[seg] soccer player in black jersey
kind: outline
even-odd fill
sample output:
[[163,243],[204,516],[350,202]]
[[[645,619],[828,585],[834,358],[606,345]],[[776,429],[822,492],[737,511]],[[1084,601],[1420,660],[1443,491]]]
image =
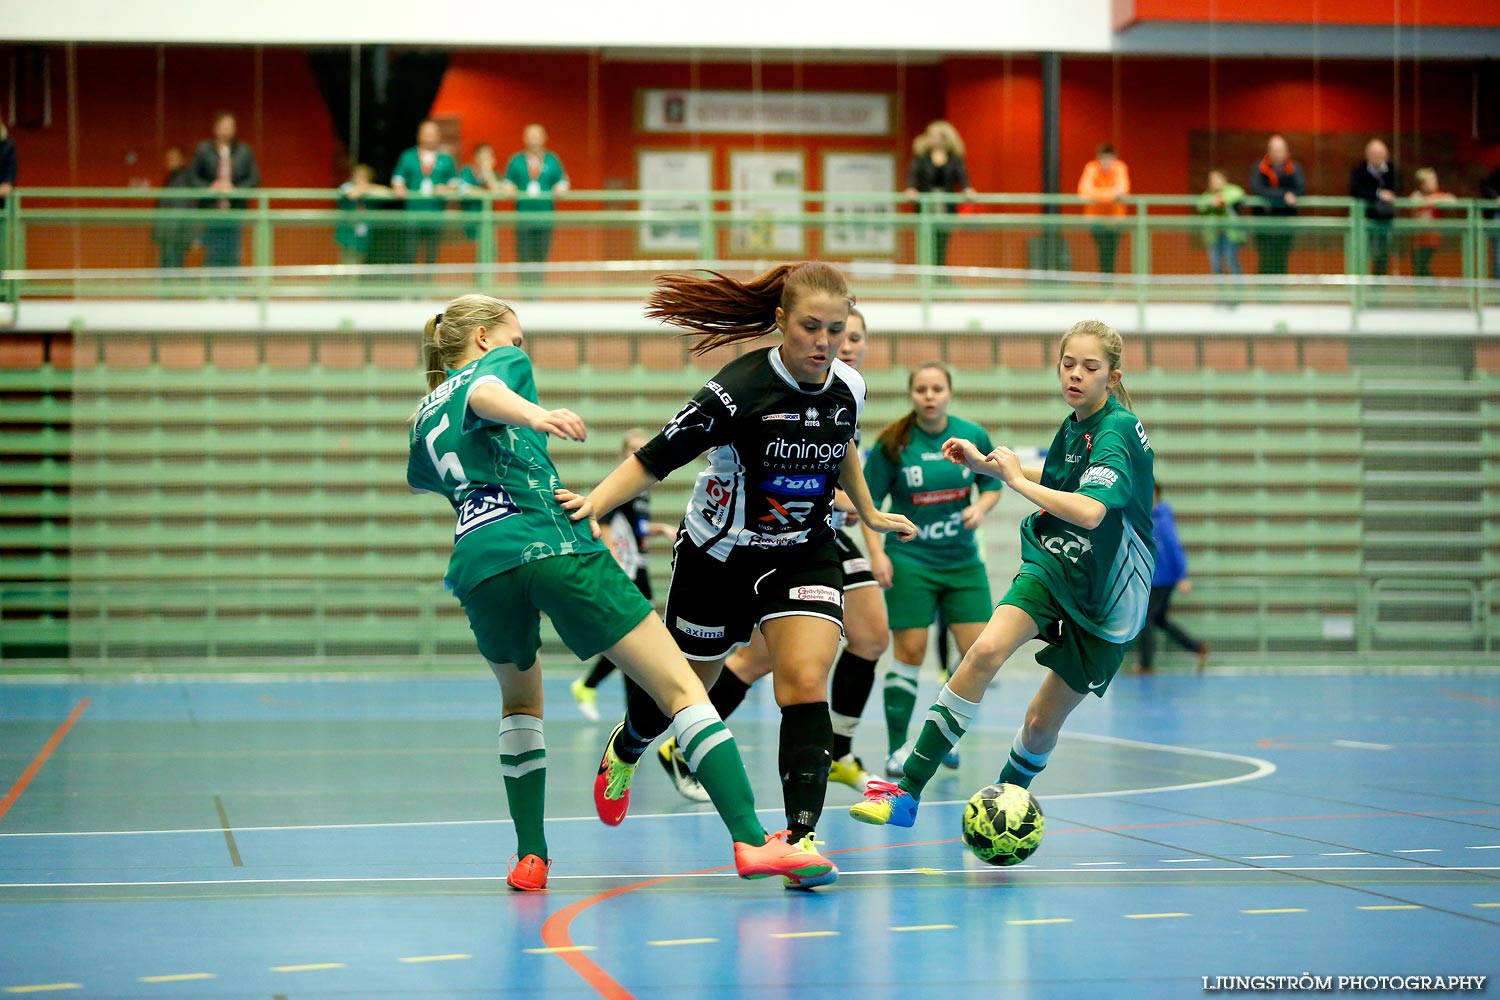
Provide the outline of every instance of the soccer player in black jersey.
[[[676,544],[666,615],[669,631],[707,684],[713,682],[730,650],[747,643],[758,625],[772,655],[775,694],[782,711],[779,761],[790,842],[811,844],[826,792],[833,736],[827,698],[828,673],[842,634],[842,560],[829,519],[835,487],[844,488],[866,526],[909,539],[916,530],[907,518],[881,512],[872,505],[853,438],[865,397],[863,378],[837,358],[852,302],[842,275],[829,265],[814,262],[776,267],[747,283],[722,276],[662,275],[648,300],[647,315],[687,330],[698,353],[779,331],[781,345],[752,351],[728,363],[643,447],[611,473],[588,497],[558,495],[578,520],[612,508],[708,451],[708,467],[699,473]],[[595,806],[604,823],[620,823],[628,808],[629,779],[648,745],[669,727],[667,718],[647,694],[631,688],[625,718],[610,736],[595,784]],[[836,870],[818,879],[788,879],[788,887],[804,888],[836,880]]]

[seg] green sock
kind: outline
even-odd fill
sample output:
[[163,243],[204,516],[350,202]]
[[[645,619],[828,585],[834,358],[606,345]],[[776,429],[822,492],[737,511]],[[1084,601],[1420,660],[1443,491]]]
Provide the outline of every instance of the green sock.
[[918,798],[945,756],[960,740],[972,722],[979,706],[957,695],[945,684],[936,701],[930,708],[918,739],[905,764],[905,776],[898,782],[902,788]]
[[521,858],[533,853],[545,860],[549,858],[543,825],[545,799],[546,753],[541,718],[529,715],[514,715],[503,718],[499,731],[499,749],[501,768],[510,813],[517,835],[517,853]]
[[758,846],[765,842],[766,832],[755,814],[754,796],[734,738],[712,705],[705,702],[684,708],[672,719],[672,731],[691,771],[703,786],[735,841]]
[[883,695],[888,737],[888,754],[893,754],[906,742],[909,725],[916,703],[920,666],[893,661],[883,679]]

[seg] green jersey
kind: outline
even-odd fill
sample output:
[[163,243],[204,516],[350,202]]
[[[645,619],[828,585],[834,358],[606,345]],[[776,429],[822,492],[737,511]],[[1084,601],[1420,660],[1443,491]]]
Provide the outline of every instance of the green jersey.
[[889,495],[891,512],[907,516],[918,527],[918,534],[911,542],[886,545],[886,554],[896,562],[912,562],[935,567],[966,565],[982,561],[973,531],[962,527],[962,511],[971,504],[976,486],[980,492],[998,491],[1003,484],[991,477],[976,478],[969,469],[951,462],[942,454],[942,444],[950,437],[966,438],[987,455],[994,448],[986,431],[976,423],[950,416],[946,427],[937,434],[929,434],[913,423],[910,439],[894,465],[877,442],[865,467],[865,478],[876,507]]
[[1063,422],[1048,451],[1040,485],[1092,497],[1108,508],[1103,522],[1089,531],[1042,510],[1029,515],[1021,524],[1022,573],[1039,577],[1076,625],[1108,642],[1123,644],[1136,637],[1145,620],[1156,552],[1152,523],[1154,458],[1142,423],[1112,396],[1101,410],[1081,422],[1071,416]]
[[407,481],[412,489],[443,494],[456,512],[455,543],[446,579],[461,601],[480,582],[524,563],[559,555],[605,550],[584,522],[572,522],[552,494],[562,484],[549,455],[545,435],[523,427],[497,423],[478,416],[469,406],[470,392],[487,381],[502,384],[529,401],[538,401],[530,359],[520,348],[502,346],[454,372],[422,401],[410,433]]

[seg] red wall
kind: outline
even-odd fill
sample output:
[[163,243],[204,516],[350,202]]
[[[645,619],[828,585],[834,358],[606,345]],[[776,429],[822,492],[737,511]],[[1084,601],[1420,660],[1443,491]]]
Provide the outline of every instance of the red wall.
[[1117,28],[1140,22],[1194,22],[1345,25],[1389,27],[1394,23],[1406,26],[1500,27],[1500,7],[1470,0],[1396,0],[1391,4],[1373,4],[1365,0],[1322,0],[1311,8],[1301,4],[1276,4],[1258,0],[1114,0],[1114,23]]
[[[1033,57],[951,58],[938,65],[769,64],[608,62],[588,53],[457,52],[432,111],[461,118],[465,158],[478,141],[492,141],[503,156],[519,146],[521,128],[531,120],[545,123],[578,188],[634,187],[637,147],[697,146],[716,149],[720,183],[727,181],[727,150],[750,147],[804,149],[810,186],[817,188],[822,150],[891,150],[904,172],[911,137],[932,117],[950,117],[966,138],[972,175],[981,191],[1034,191],[1040,189],[1040,63]],[[1189,135],[1288,132],[1321,133],[1316,142],[1358,144],[1360,135],[1395,136],[1398,162],[1429,162],[1447,172],[1446,186],[1465,194],[1498,152],[1470,136],[1473,64],[1332,61],[1068,57],[1063,61],[1062,167],[1067,190],[1099,141],[1114,141],[1131,167],[1137,191],[1156,193],[1199,191],[1202,178],[1189,176]],[[228,107],[239,116],[241,136],[256,149],[266,187],[332,186],[341,180],[340,147],[301,50],[163,47],[77,47],[76,86],[70,87],[65,51],[51,49],[54,120],[49,128],[14,126],[23,185],[125,185],[135,178],[158,180],[160,157],[168,144],[189,147],[207,135],[213,111]],[[748,89],[879,92],[891,94],[895,134],[878,138],[647,134],[637,131],[636,91],[648,87]],[[1315,192],[1342,193],[1341,175],[1309,177]],[[1293,154],[1318,165],[1323,153],[1308,148]],[[1442,147],[1421,148],[1422,136],[1446,136]],[[0,74],[0,108],[8,102],[8,74]],[[1327,157],[1342,163],[1342,148]]]
[[[28,186],[126,186],[136,178],[160,184],[165,149],[176,144],[189,156],[195,143],[209,137],[214,112],[223,109],[236,113],[240,137],[255,149],[265,187],[315,187],[336,184],[336,158],[340,147],[302,51],[274,49],[100,46],[75,48],[74,85],[70,85],[68,59],[62,46],[50,49],[53,119],[51,127],[11,127],[19,158],[19,183]],[[0,75],[0,108],[9,105],[9,73]],[[76,130],[76,148],[70,142],[70,126]]]

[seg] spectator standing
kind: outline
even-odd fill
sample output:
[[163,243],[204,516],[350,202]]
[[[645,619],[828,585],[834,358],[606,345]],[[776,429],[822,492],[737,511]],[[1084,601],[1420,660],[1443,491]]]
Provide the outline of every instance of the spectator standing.
[[[1437,173],[1431,168],[1423,168],[1416,171],[1414,177],[1418,189],[1411,194],[1412,199],[1420,203],[1413,211],[1413,217],[1420,220],[1432,221],[1437,219],[1439,204],[1456,200],[1452,194],[1439,189]],[[1441,232],[1436,229],[1420,229],[1413,233],[1411,241],[1411,255],[1413,275],[1417,277],[1432,277],[1431,262],[1441,244]]]
[[1211,217],[1211,221],[1202,231],[1208,254],[1210,274],[1239,275],[1243,272],[1238,257],[1238,246],[1245,241],[1245,229],[1230,220],[1238,218],[1239,206],[1246,196],[1243,187],[1229,183],[1223,171],[1216,169],[1209,172],[1207,189],[1200,197],[1196,207],[1197,213]]
[[416,144],[401,153],[391,178],[391,188],[394,196],[404,200],[405,211],[416,214],[411,217],[407,259],[414,263],[437,264],[442,229],[435,220],[422,218],[423,214],[440,213],[446,209],[446,196],[457,189],[458,171],[452,156],[439,148],[441,133],[437,122],[427,118],[418,125]]
[[[956,128],[948,121],[939,119],[931,122],[913,142],[913,157],[910,164],[904,194],[909,201],[916,201],[922,193],[962,193],[971,199],[976,193],[970,181],[965,162],[965,146]],[[935,230],[934,265],[946,267],[951,228],[940,224]],[[957,213],[958,207],[955,203],[941,206],[944,213]]]
[[1188,594],[1191,590],[1187,558],[1176,529],[1174,514],[1169,504],[1161,499],[1162,492],[1159,486],[1154,486],[1153,532],[1157,548],[1157,557],[1152,580],[1145,623],[1136,641],[1141,673],[1152,673],[1155,656],[1155,630],[1159,628],[1178,645],[1195,653],[1197,657],[1197,669],[1201,672],[1206,665],[1210,651],[1209,643],[1195,639],[1167,618],[1169,607],[1174,593]]
[[[1290,158],[1287,141],[1277,133],[1268,139],[1266,154],[1250,171],[1250,193],[1264,203],[1256,213],[1271,218],[1289,218],[1298,215],[1297,201],[1307,190],[1302,168]],[[1258,257],[1258,273],[1264,275],[1286,273],[1294,233],[1288,225],[1270,224],[1255,229],[1254,234]]]
[[1086,164],[1078,184],[1078,194],[1089,202],[1084,209],[1086,215],[1099,217],[1100,222],[1090,228],[1098,254],[1098,272],[1112,275],[1116,267],[1116,254],[1121,231],[1117,221],[1104,222],[1106,218],[1123,216],[1126,210],[1122,200],[1130,194],[1129,172],[1125,163],[1117,157],[1114,147],[1108,143],[1099,145],[1095,158]]
[[[152,238],[158,247],[158,266],[162,268],[183,268],[188,251],[197,237],[197,225],[182,218],[158,218],[152,228]],[[166,174],[163,184],[164,189],[181,189],[194,187],[193,177],[181,149],[171,146],[164,155],[164,167]],[[164,196],[157,200],[156,208],[174,213],[197,208],[199,204],[195,198]]]
[[[260,178],[258,166],[251,147],[237,140],[237,122],[232,112],[220,111],[214,116],[211,139],[201,142],[196,149],[190,168],[192,186],[222,193],[259,186]],[[235,267],[241,264],[242,227],[238,221],[217,221],[203,226],[204,267]],[[221,198],[216,201],[199,201],[200,208],[242,210],[248,205],[244,199]]]
[[1490,280],[1500,280],[1500,228],[1496,228],[1500,223],[1500,164],[1481,181],[1480,192],[1482,199],[1491,202],[1491,206],[1484,209],[1482,214],[1488,225],[1488,270]]
[[366,164],[356,164],[351,171],[351,177],[338,190],[338,207],[340,211],[340,220],[335,230],[335,242],[340,246],[340,264],[359,265],[367,262],[373,235],[366,207],[369,201],[389,198],[391,188],[374,183],[374,168]]
[[[461,193],[482,192],[488,194],[501,194],[505,192],[504,179],[496,171],[497,159],[492,144],[482,143],[475,147],[472,163],[464,167],[460,174],[459,185]],[[483,201],[476,198],[469,198],[461,202],[461,209],[467,213],[478,213],[483,207]],[[465,236],[472,241],[478,237],[478,225],[472,222],[465,224]]]
[[1395,164],[1389,160],[1389,152],[1385,143],[1379,139],[1372,139],[1366,144],[1364,161],[1355,165],[1350,171],[1348,191],[1349,196],[1366,202],[1365,217],[1367,221],[1367,246],[1373,274],[1378,275],[1388,274],[1392,223],[1396,213],[1395,202],[1399,181],[1399,173]]
[[[516,211],[522,214],[516,225],[516,259],[523,265],[540,265],[548,259],[553,229],[554,199],[570,190],[570,183],[560,158],[546,147],[547,133],[543,125],[532,123],[523,130],[524,148],[513,155],[507,164],[502,182],[506,191],[516,198]],[[535,292],[543,282],[540,268],[522,267],[520,277],[523,290]]]

